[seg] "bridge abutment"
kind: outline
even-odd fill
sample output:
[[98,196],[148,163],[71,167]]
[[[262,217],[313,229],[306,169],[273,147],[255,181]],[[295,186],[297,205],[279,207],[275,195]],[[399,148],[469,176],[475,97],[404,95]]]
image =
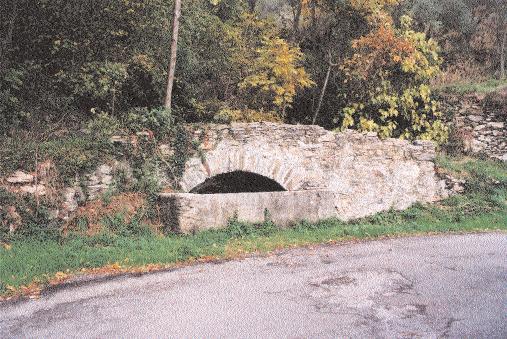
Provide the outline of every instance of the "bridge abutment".
[[[380,140],[375,134],[350,131],[335,133],[317,126],[264,123],[244,123],[228,125],[207,125],[194,128],[193,133],[201,139],[202,154],[192,157],[187,163],[179,184],[184,193],[161,194],[161,210],[168,210],[166,221],[168,227],[180,232],[192,232],[202,229],[224,227],[229,219],[237,215],[240,220],[258,222],[263,220],[265,210],[268,210],[275,223],[283,225],[304,219],[312,221],[333,217],[346,220],[362,217],[390,209],[404,209],[417,202],[430,202],[438,200],[442,194],[442,184],[437,177],[434,168],[435,148],[432,142],[426,141],[411,142],[395,139]],[[287,192],[259,192],[263,189],[242,192],[201,195],[188,193],[213,178],[222,176],[229,173],[252,173],[269,179],[283,187]]]

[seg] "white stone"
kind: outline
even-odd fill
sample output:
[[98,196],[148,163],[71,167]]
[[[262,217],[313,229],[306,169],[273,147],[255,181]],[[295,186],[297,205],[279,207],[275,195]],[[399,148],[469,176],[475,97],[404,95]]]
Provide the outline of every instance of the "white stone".
[[476,153],[482,151],[486,146],[486,144],[478,140],[474,139],[471,143],[471,148],[472,152]]
[[165,144],[161,144],[163,145],[158,146],[159,151],[161,155],[167,158],[171,157],[174,153],[174,152],[170,146]]
[[107,175],[111,174],[112,170],[112,167],[106,164],[102,164],[104,165],[99,166],[97,170],[97,172],[103,175]]
[[20,187],[20,191],[23,193],[27,193],[35,195],[36,194],[38,194],[40,196],[44,196],[46,193],[46,187],[43,185],[25,185]]
[[483,117],[478,115],[469,115],[468,114],[467,119],[474,122],[479,122],[483,120]]
[[6,179],[8,183],[13,184],[24,184],[31,183],[36,179],[33,175],[26,173],[22,171],[16,171],[16,172]]
[[503,129],[504,127],[504,123],[502,122],[489,122],[488,125],[489,126],[496,129]]
[[112,136],[110,139],[111,142],[114,143],[126,144],[130,143],[130,141],[129,137],[123,136]]

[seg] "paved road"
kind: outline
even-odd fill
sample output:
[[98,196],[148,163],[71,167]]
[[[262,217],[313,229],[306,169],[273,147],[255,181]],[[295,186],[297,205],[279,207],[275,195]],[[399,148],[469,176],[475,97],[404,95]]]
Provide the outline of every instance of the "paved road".
[[477,235],[456,235],[400,239],[290,250],[276,253],[267,257],[253,257],[242,260],[217,264],[206,264],[134,278],[118,278],[111,281],[64,289],[38,300],[0,306],[0,338],[21,337],[55,338],[82,337],[108,338],[113,337],[186,337],[284,338],[389,337],[442,337],[507,338],[507,234],[494,233]]

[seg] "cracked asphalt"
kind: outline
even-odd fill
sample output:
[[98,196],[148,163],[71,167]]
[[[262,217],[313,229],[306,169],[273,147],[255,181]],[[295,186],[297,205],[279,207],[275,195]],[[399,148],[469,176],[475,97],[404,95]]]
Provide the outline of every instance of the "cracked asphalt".
[[59,338],[82,337],[105,338],[148,337],[298,338],[375,337],[440,337],[507,338],[507,234],[503,233],[416,237],[286,250],[266,256],[258,256],[222,263],[201,264],[171,271],[135,277],[125,277],[63,289],[36,300],[0,305],[0,338]]

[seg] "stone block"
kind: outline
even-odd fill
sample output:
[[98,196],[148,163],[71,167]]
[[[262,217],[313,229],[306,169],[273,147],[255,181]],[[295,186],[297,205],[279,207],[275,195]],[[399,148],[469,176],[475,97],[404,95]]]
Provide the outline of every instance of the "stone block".
[[35,178],[33,175],[26,173],[22,171],[17,171],[14,173],[6,179],[7,182],[11,184],[26,184],[34,182]]
[[319,191],[309,190],[307,191],[218,194],[165,193],[160,195],[161,210],[164,223],[170,230],[180,233],[191,233],[202,230],[226,227],[229,220],[236,217],[243,222],[262,223],[267,218],[283,228],[302,220],[307,220],[311,222],[338,216],[334,204],[334,193],[330,191]]

